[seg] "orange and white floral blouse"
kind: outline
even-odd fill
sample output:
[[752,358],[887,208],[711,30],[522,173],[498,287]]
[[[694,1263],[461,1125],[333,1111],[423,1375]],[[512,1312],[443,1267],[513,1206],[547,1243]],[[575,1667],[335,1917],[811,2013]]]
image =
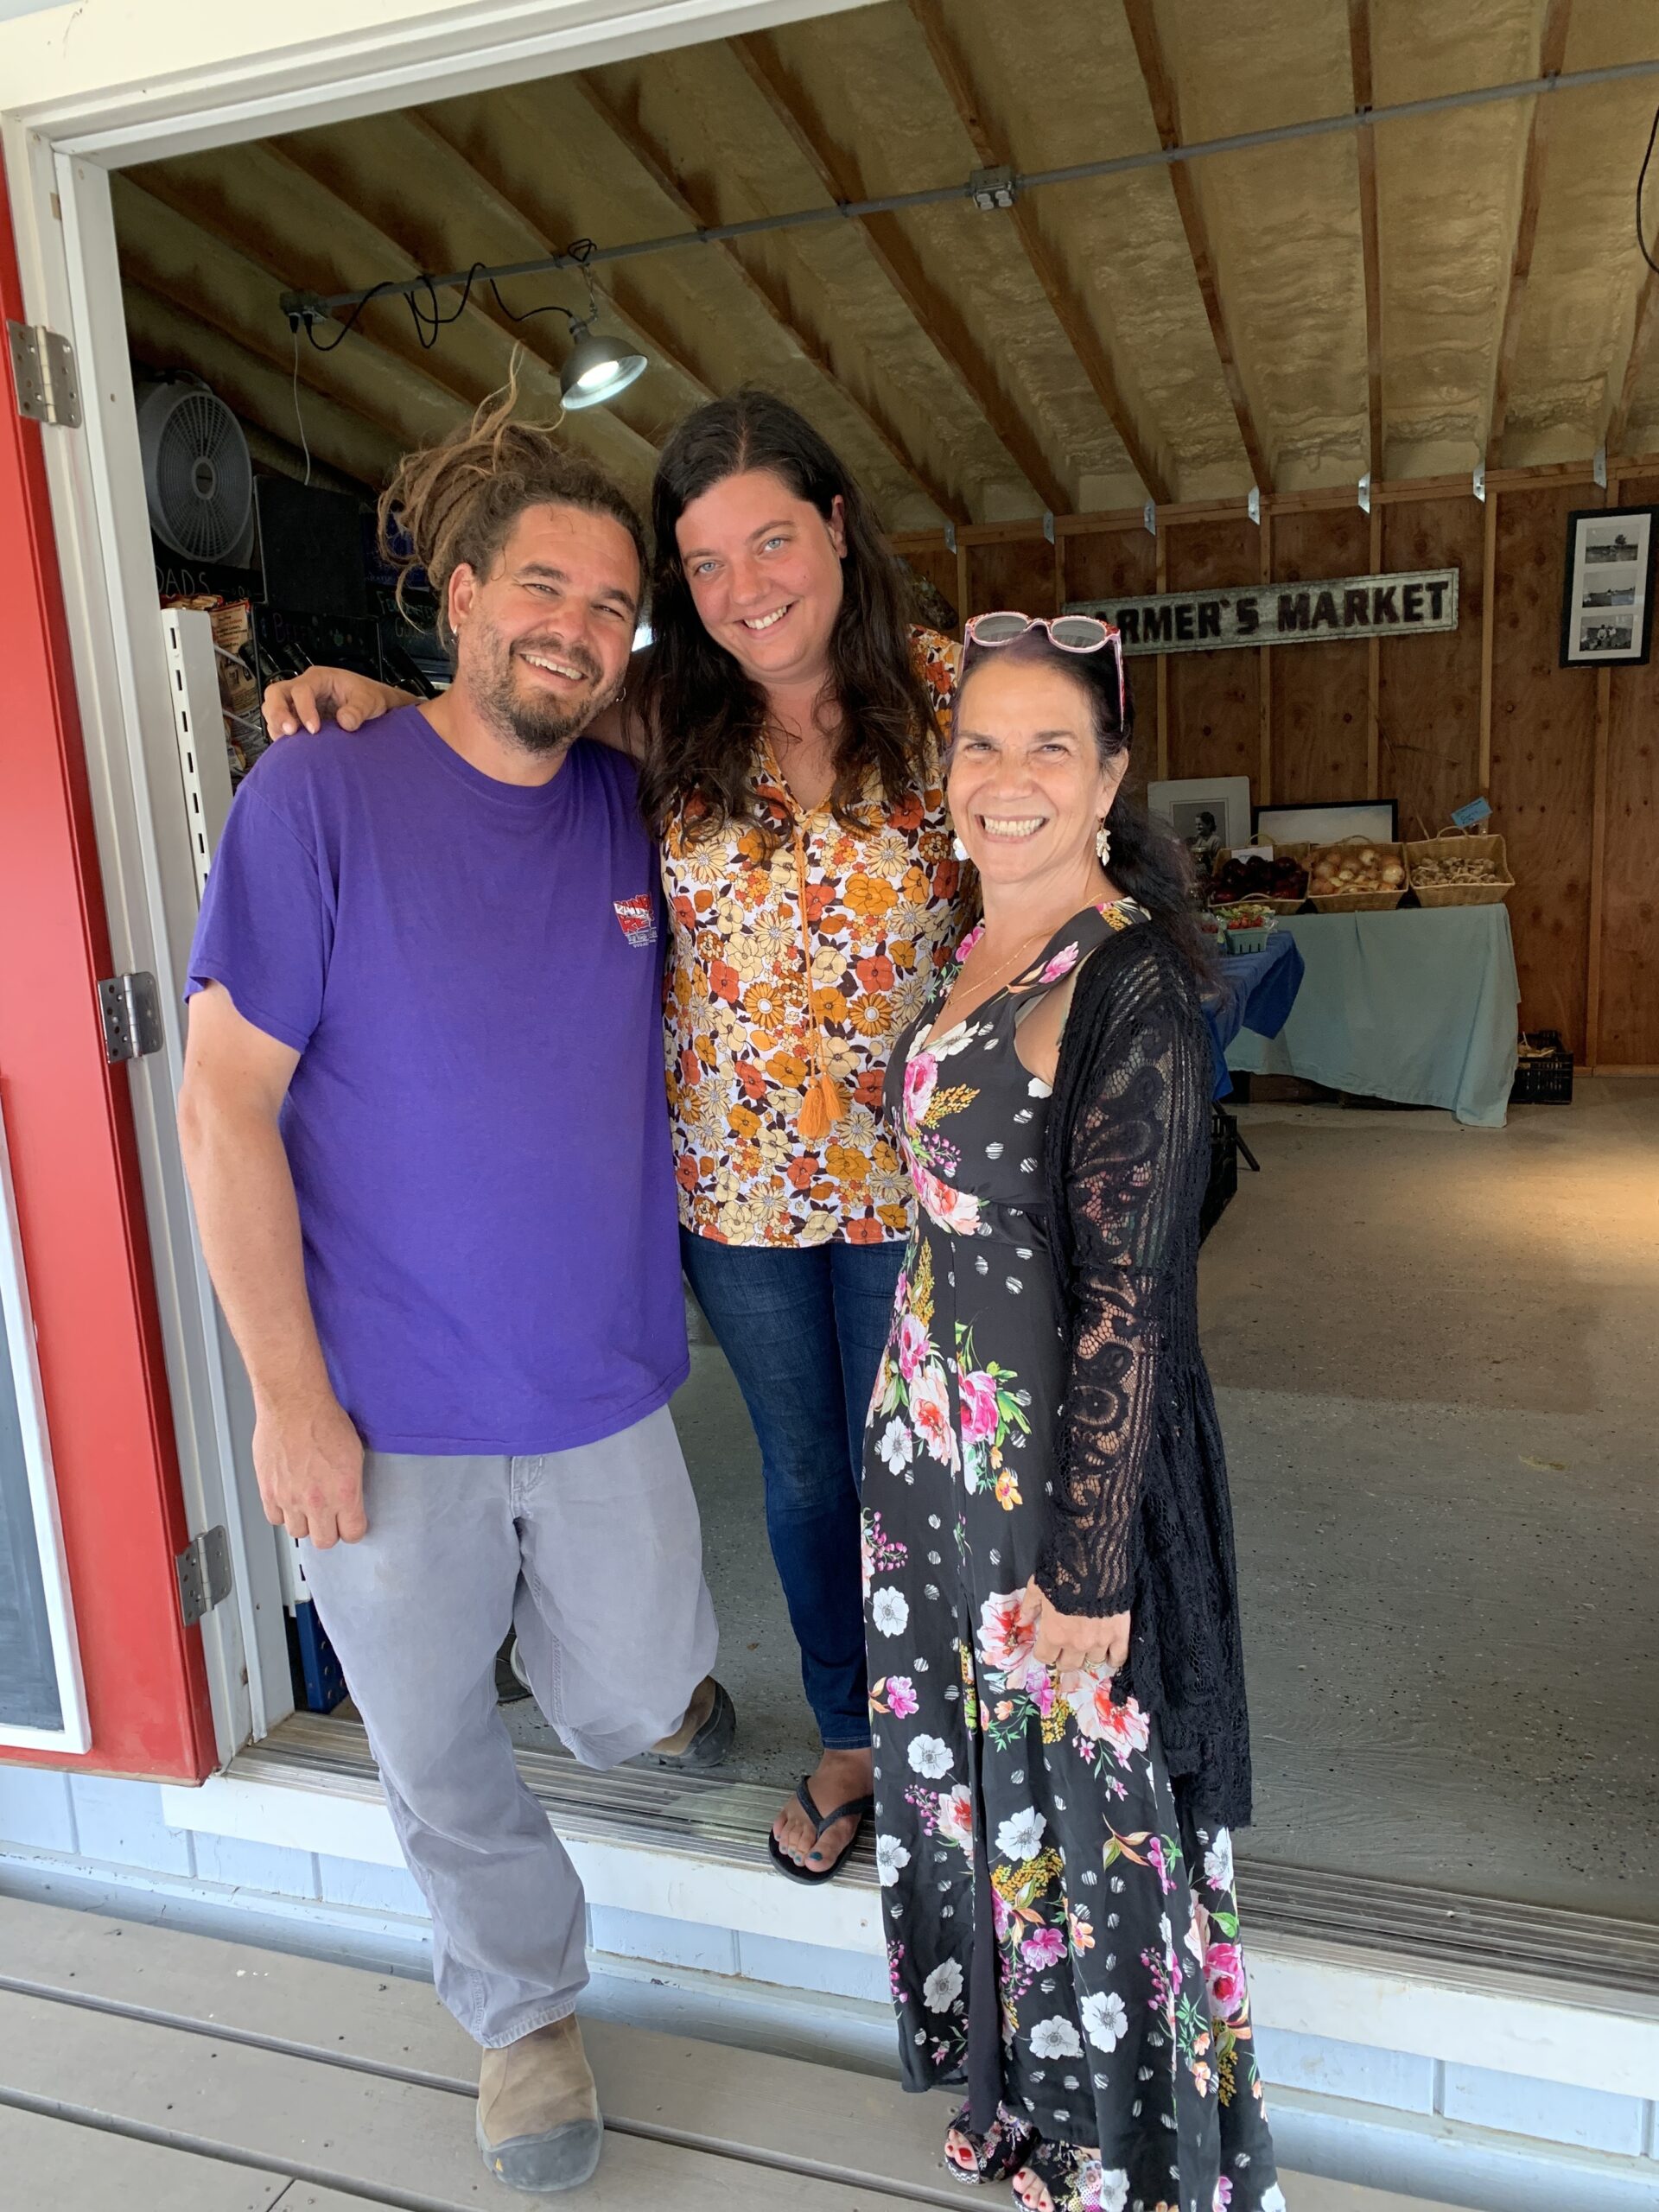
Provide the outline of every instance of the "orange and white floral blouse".
[[[674,930],[667,988],[668,1082],[682,1223],[696,1233],[733,1244],[785,1246],[879,1242],[908,1234],[912,1201],[905,1166],[880,1124],[883,1079],[891,1046],[918,1012],[930,976],[950,958],[965,925],[938,748],[930,741],[918,788],[889,807],[873,778],[867,803],[869,827],[848,830],[825,804],[803,813],[767,753],[757,787],[785,833],[768,861],[753,825],[739,824],[702,843],[688,837],[677,816],[664,835],[662,868]],[[943,633],[915,630],[912,646],[946,732],[960,647]],[[820,1057],[845,1102],[842,1117],[824,1138],[810,1141],[798,1126]]]

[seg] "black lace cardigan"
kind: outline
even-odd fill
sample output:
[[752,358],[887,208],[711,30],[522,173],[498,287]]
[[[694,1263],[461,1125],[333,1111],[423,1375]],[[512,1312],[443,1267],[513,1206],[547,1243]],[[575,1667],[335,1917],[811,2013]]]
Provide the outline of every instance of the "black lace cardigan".
[[1037,1570],[1038,1585],[1061,1611],[1093,1617],[1132,1612],[1130,1656],[1116,1688],[1156,1717],[1173,1783],[1201,1822],[1240,1827],[1250,1818],[1251,1779],[1232,1524],[1222,1439],[1197,1332],[1197,1268],[1200,1206],[1210,1168],[1212,1061],[1195,982],[1179,953],[1153,922],[1111,936],[1079,970],[1061,1046],[1047,1129],[1045,1166],[1050,1232],[1071,1338],[1071,1360],[1048,1536]]

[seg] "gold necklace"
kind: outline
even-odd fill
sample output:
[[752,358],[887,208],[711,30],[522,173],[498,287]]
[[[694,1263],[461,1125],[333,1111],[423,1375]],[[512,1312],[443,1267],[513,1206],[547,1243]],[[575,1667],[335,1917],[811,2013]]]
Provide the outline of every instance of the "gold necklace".
[[[975,1012],[995,994],[994,987],[999,982],[1001,976],[1029,944],[1047,941],[1041,931],[1033,931],[1017,942],[1014,954],[998,966],[985,981],[984,995],[976,1001]],[[940,1019],[941,1022],[949,1013],[956,988],[968,982],[965,963],[958,971],[957,981],[947,994],[945,1003],[941,1009]],[[968,1016],[963,1015],[959,1020],[966,1020]]]

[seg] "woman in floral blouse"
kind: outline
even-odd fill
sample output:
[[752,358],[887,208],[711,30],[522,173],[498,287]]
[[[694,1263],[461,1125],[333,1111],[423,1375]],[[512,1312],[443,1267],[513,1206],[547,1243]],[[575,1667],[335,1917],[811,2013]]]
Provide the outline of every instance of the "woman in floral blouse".
[[[668,1072],[686,1274],[737,1376],[762,1450],[767,1524],[824,1756],[773,1825],[772,1853],[782,1870],[804,1880],[826,1879],[846,1853],[873,1783],[857,1548],[862,1434],[912,1214],[907,1175],[879,1119],[887,1054],[963,927],[961,873],[944,807],[941,756],[958,650],[954,639],[909,626],[902,580],[865,496],[833,451],[798,412],[769,394],[745,391],[698,410],[667,441],[653,489],[652,645],[628,681],[628,715],[591,731],[641,756],[643,800],[659,828],[674,929],[668,976]],[[318,669],[267,696],[273,734],[330,711],[350,728],[404,696],[345,671]]]

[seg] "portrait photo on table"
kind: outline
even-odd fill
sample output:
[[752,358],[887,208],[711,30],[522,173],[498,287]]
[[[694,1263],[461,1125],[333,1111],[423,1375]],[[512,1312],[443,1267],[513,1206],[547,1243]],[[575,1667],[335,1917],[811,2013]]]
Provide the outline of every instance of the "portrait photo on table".
[[1222,853],[1249,843],[1251,832],[1249,782],[1247,777],[1187,779],[1153,781],[1147,785],[1147,810],[1169,827],[1191,854],[1197,880],[1208,881]]

